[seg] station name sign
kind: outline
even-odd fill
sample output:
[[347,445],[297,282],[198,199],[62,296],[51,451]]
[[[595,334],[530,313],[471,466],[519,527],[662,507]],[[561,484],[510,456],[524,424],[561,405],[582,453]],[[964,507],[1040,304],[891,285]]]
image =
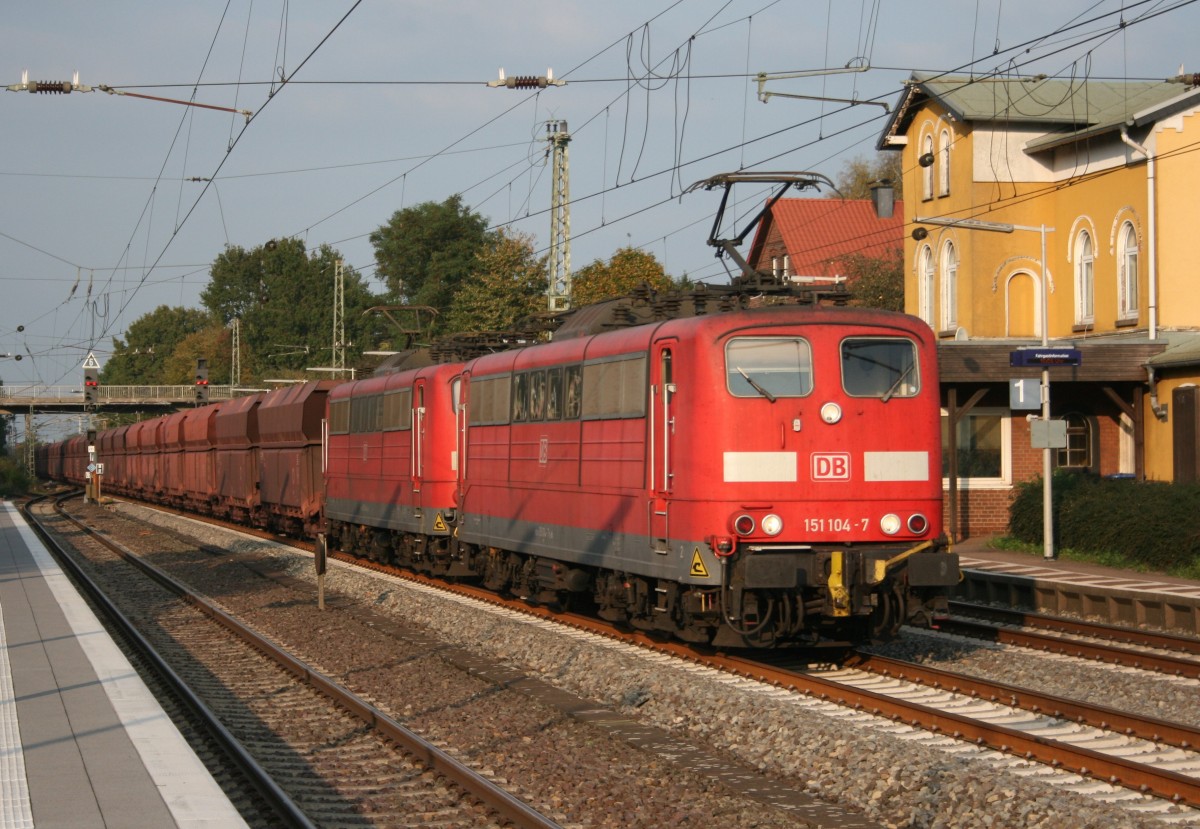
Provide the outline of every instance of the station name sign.
[[1079,366],[1081,362],[1081,351],[1076,348],[1029,348],[1010,351],[1010,367],[1061,366]]

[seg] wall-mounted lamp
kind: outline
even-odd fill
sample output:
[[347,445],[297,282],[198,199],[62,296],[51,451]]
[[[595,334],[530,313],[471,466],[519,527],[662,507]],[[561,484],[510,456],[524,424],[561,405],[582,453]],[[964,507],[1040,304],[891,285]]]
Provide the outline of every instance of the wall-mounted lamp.
[[928,231],[926,228],[918,226],[911,231],[911,236],[914,241],[922,241],[928,237]]
[[935,157],[932,152],[928,152],[921,155],[918,160],[919,167],[927,168],[932,166],[935,162]]
[[894,210],[894,198],[895,192],[894,187],[890,179],[881,179],[870,184],[871,198],[877,218],[885,219],[892,218]]

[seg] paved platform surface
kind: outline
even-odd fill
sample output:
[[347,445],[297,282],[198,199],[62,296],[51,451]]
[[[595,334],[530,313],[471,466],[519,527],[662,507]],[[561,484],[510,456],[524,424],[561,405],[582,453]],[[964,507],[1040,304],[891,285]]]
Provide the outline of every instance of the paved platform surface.
[[1039,554],[994,549],[990,544],[990,539],[969,539],[953,546],[959,555],[962,568],[1027,577],[1044,581],[1154,593],[1159,595],[1186,597],[1200,600],[1200,583],[1159,573],[1124,570],[1058,558],[1049,560]]
[[115,827],[123,829],[175,827],[238,827],[246,824],[81,597],[11,503],[0,501],[0,829]]

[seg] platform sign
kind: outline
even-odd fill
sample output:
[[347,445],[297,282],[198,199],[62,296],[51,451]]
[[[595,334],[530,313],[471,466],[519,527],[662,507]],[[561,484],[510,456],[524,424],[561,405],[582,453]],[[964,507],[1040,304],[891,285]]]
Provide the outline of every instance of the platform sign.
[[1044,420],[1038,419],[1030,422],[1031,447],[1035,449],[1062,449],[1067,447],[1067,437],[1066,420]]
[[1024,378],[1020,379],[1010,379],[1009,383],[1010,399],[1010,409],[1018,411],[1035,411],[1041,409],[1040,381],[1036,378]]
[[1010,352],[1010,366],[1015,367],[1077,366],[1081,364],[1081,351],[1076,348],[1064,347],[1060,348],[1050,347],[1044,348],[1035,347],[1015,350]]

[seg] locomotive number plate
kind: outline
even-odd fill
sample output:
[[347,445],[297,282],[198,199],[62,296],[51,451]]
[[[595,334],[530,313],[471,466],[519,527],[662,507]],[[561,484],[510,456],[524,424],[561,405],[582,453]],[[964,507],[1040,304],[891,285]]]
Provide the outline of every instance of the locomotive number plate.
[[868,518],[822,517],[810,517],[804,519],[804,528],[806,532],[814,533],[831,532],[837,532],[841,533],[867,530],[870,522]]

